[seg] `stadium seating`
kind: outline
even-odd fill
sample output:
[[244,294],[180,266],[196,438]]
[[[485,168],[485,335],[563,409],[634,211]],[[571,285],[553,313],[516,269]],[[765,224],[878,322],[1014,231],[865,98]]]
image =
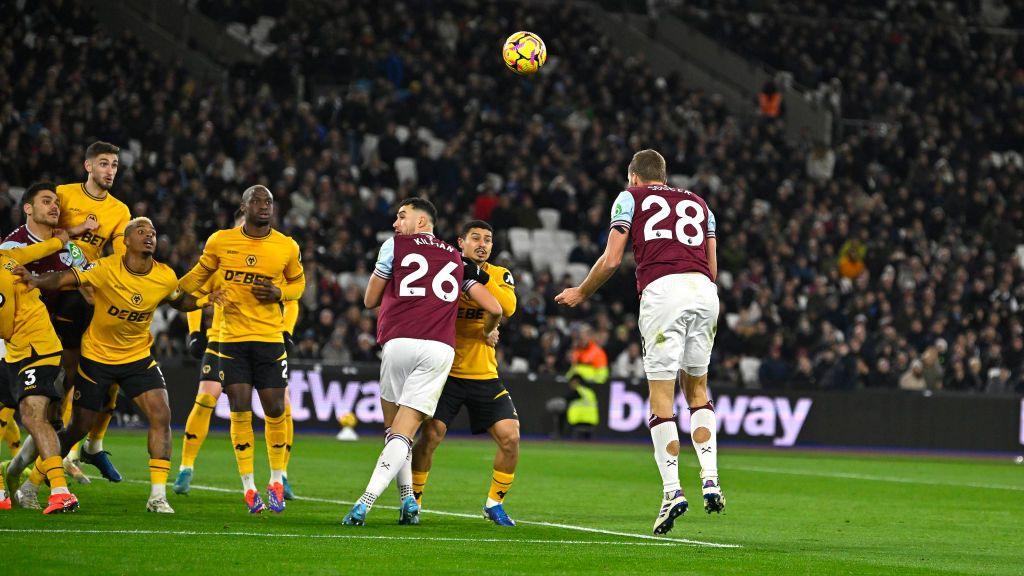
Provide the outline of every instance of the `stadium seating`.
[[[565,370],[569,332],[585,317],[609,319],[596,330],[612,361],[624,346],[613,335],[619,326],[635,332],[635,285],[629,260],[582,314],[556,307],[551,299],[564,284],[583,275],[583,266],[566,263],[580,233],[603,247],[610,205],[633,150],[656,147],[718,216],[722,309],[737,321],[721,323],[711,373],[714,382],[756,385],[740,358],[763,359],[776,347],[791,368],[810,358],[814,373],[799,385],[817,388],[895,387],[898,383],[877,368],[884,359],[898,376],[930,351],[941,350],[942,361],[928,378],[932,387],[985,392],[994,368],[1009,368],[1018,389],[1024,379],[1024,330],[1018,309],[1024,304],[1024,273],[1017,246],[1023,242],[1024,171],[1010,151],[1021,149],[1020,49],[979,32],[970,36],[977,48],[957,53],[956,74],[969,73],[968,101],[933,96],[948,72],[930,65],[912,76],[901,54],[905,43],[912,61],[925,43],[880,41],[874,26],[829,28],[837,52],[861,53],[868,46],[884,46],[888,57],[862,58],[862,69],[843,81],[843,114],[874,123],[843,125],[829,148],[785,139],[778,120],[748,120],[675,76],[657,79],[641,60],[617,51],[614,39],[594,33],[583,9],[556,3],[500,10],[495,5],[448,2],[454,26],[422,9],[388,13],[387,3],[326,2],[307,12],[281,10],[258,29],[262,41],[278,46],[257,69],[237,68],[224,86],[198,82],[183,68],[157,61],[130,35],[103,29],[85,12],[76,19],[65,14],[75,2],[41,3],[0,15],[9,41],[1,46],[0,91],[10,109],[0,121],[0,231],[15,226],[17,189],[44,177],[66,182],[81,179],[82,149],[95,138],[122,145],[122,167],[114,190],[136,213],[151,216],[163,236],[157,256],[181,273],[193,262],[206,235],[229,224],[240,190],[259,181],[271,187],[278,199],[280,227],[299,241],[311,282],[296,333],[301,355],[314,357],[331,335],[316,324],[320,310],[329,309],[346,324],[345,345],[357,357],[359,337],[373,334],[372,316],[361,309],[361,295],[338,285],[337,274],[371,266],[381,239],[388,235],[396,199],[424,193],[439,205],[439,232],[447,239],[478,210],[498,226],[495,260],[515,272],[521,310],[504,330],[503,345],[523,359],[544,333],[557,335],[556,366]],[[737,3],[688,3],[683,15],[732,48],[786,70],[792,61],[779,37],[815,41],[818,13],[808,8],[801,18],[767,18],[754,30],[737,15]],[[494,41],[514,26],[528,26],[546,39],[551,59],[542,74],[524,81],[495,64]],[[794,76],[809,68],[814,81],[829,80],[839,62],[833,52],[804,50],[822,60],[796,60]],[[865,271],[852,279],[841,276],[839,262],[854,239],[866,246]],[[241,13],[215,15],[222,23],[240,22],[250,34],[260,24]],[[808,168],[832,157],[826,178],[810,178]],[[485,182],[511,205],[489,205]],[[422,66],[425,44],[441,54]],[[175,341],[183,338],[181,321],[171,324]],[[199,2],[199,9],[218,11],[218,2]],[[303,85],[307,102],[297,101],[294,86]],[[374,38],[355,43],[368,25]],[[857,370],[838,369],[854,356]],[[852,20],[875,16],[849,12]]]

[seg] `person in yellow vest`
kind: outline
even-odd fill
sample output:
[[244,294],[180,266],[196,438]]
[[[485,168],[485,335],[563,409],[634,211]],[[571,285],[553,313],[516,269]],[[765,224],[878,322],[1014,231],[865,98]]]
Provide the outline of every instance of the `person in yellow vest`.
[[566,421],[571,431],[571,436],[576,437],[590,439],[593,433],[593,428],[599,424],[600,420],[599,407],[596,394],[593,389],[585,385],[583,380],[578,375],[569,380],[570,393],[566,397],[568,404],[566,414]]

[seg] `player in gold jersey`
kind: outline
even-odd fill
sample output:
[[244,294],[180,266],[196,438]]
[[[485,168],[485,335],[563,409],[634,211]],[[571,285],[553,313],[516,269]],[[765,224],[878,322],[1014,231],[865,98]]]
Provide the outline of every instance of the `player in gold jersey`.
[[223,383],[231,408],[231,437],[243,488],[244,499],[251,513],[260,513],[266,507],[255,486],[253,472],[252,391],[256,388],[265,414],[265,434],[271,471],[267,504],[273,512],[282,512],[285,507],[283,480],[287,449],[287,423],[285,413],[285,389],[288,379],[287,355],[283,339],[285,328],[280,303],[298,299],[306,286],[298,245],[293,240],[270,227],[274,211],[274,198],[266,187],[258,185],[245,190],[242,197],[242,209],[245,213],[245,223],[240,227],[216,232],[208,239],[198,263],[179,283],[184,292],[193,292],[201,288],[210,277],[216,275],[223,287],[226,302],[220,327],[219,371],[223,373]]
[[[155,309],[165,302],[182,311],[194,310],[205,302],[178,290],[178,280],[171,267],[153,260],[156,243],[156,232],[149,218],[137,218],[130,221],[124,231],[126,252],[123,256],[116,253],[98,260],[86,270],[75,269],[36,276],[21,272],[27,285],[50,290],[87,286],[92,287],[97,309],[82,340],[82,351],[71,421],[59,437],[65,453],[85,436],[100,415],[113,385],[119,385],[143,412],[149,423],[148,445],[151,488],[146,510],[161,513],[174,513],[166,499],[166,482],[170,467],[171,446],[170,411],[164,378],[150,351],[154,339],[149,329]],[[219,300],[219,293],[213,293],[208,299]]]
[[[497,328],[485,338],[482,330],[485,320],[485,311],[464,294],[460,297],[456,328],[455,359],[432,420],[423,424],[421,436],[412,449],[413,493],[419,504],[432,464],[433,453],[444,438],[448,428],[464,404],[468,410],[472,434],[488,432],[499,446],[494,461],[490,488],[484,509],[485,517],[502,526],[515,526],[503,508],[503,499],[511,487],[519,454],[519,421],[512,399],[498,376],[495,346],[498,339]],[[474,220],[464,226],[459,241],[463,257],[472,259],[491,279],[485,286],[500,304],[504,318],[511,317],[516,307],[514,281],[509,270],[487,262],[493,247],[493,227],[484,221]]]
[[[110,194],[119,168],[119,148],[113,144],[97,141],[86,148],[84,167],[88,175],[85,182],[60,185],[56,190],[61,206],[60,227],[69,230],[93,220],[97,226],[72,237],[90,262],[96,261],[111,251],[122,256],[126,249],[122,238],[130,217],[128,206]],[[54,326],[64,347],[63,364],[67,377],[69,390],[74,386],[81,349],[81,341],[93,313],[93,308],[79,289],[63,291],[54,316]],[[81,460],[97,467],[104,478],[118,483],[122,478],[103,449],[103,439],[116,403],[117,387],[114,386],[94,427],[90,432],[80,456]],[[72,471],[79,457],[76,445],[65,465]]]
[[[52,490],[44,514],[75,511],[79,502],[68,490],[60,455],[60,446],[56,431],[61,425],[59,410],[60,400],[63,394],[63,378],[60,362],[61,346],[38,291],[18,281],[18,271],[25,270],[20,266],[61,251],[69,239],[63,231],[54,231],[54,236],[48,240],[23,247],[0,250],[0,336],[6,343],[9,372],[18,396],[16,400],[23,423],[33,438],[40,457],[37,466],[49,481]],[[0,497],[0,508],[10,509],[10,500],[4,492]],[[4,491],[4,482],[0,479],[0,491]]]
[[[203,309],[187,313],[187,320],[189,332],[187,346],[190,354],[201,362],[200,379],[194,404],[186,422],[183,438],[182,455],[178,475],[173,486],[174,493],[188,495],[194,474],[195,461],[208,434],[211,417],[223,390],[223,381],[217,355],[220,351],[220,328],[223,317],[223,307],[212,305]],[[287,387],[285,393],[285,413],[287,428],[285,460],[282,482],[285,500],[295,499],[286,472],[290,458],[293,444],[294,430]],[[282,303],[285,330],[284,337],[287,352],[291,354],[291,336],[298,318],[299,306],[297,299]],[[209,293],[218,287],[218,276],[211,276],[199,293]],[[234,225],[241,226],[244,222],[243,213],[239,212]],[[213,314],[206,314],[207,309]]]

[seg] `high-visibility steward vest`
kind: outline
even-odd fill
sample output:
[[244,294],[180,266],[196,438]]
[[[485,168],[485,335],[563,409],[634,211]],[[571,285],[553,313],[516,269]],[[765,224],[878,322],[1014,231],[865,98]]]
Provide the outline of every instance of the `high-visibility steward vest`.
[[571,401],[568,407],[566,416],[568,424],[573,426],[582,424],[596,426],[600,419],[597,398],[595,392],[591,389],[580,384],[576,389],[581,398]]

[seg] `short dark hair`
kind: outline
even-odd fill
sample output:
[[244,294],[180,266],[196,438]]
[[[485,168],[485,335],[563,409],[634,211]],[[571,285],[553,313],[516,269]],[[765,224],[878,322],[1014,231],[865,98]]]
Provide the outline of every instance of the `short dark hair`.
[[472,220],[463,225],[460,237],[464,239],[468,236],[469,232],[473,229],[481,229],[489,231],[493,234],[494,230],[490,224],[482,220]]
[[667,173],[666,162],[663,156],[653,149],[647,149],[637,152],[633,157],[628,168],[628,172],[636,175],[642,180],[646,182],[667,182]]
[[86,159],[91,160],[102,154],[119,154],[120,148],[110,143],[101,141],[96,141],[88,146],[86,150]]
[[31,205],[34,201],[35,197],[41,192],[47,190],[56,193],[56,185],[51,182],[42,181],[33,184],[26,189],[22,196],[21,201],[22,206],[27,205]]
[[429,217],[432,224],[436,223],[437,217],[437,211],[434,205],[428,200],[421,198],[410,198],[403,201],[399,204],[399,209],[406,206],[409,206],[416,210],[424,211]]
[[[263,191],[267,193],[270,197],[272,203],[274,199],[273,193],[264,185],[257,184],[249,187],[243,192],[242,197],[242,205],[248,203],[254,193],[258,191]],[[245,212],[241,207],[238,211]]]

